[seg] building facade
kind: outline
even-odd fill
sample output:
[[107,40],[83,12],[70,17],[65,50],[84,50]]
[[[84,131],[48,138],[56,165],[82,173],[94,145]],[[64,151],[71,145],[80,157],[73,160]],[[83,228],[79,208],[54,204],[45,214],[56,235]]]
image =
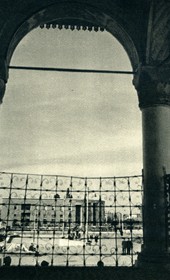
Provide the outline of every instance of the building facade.
[[55,227],[60,229],[64,226],[68,227],[76,225],[82,226],[87,223],[92,226],[102,225],[105,221],[105,202],[97,200],[91,200],[87,201],[83,199],[79,199],[67,198],[63,199],[59,198],[55,199],[32,199],[16,198],[12,199],[10,203],[8,198],[4,198],[2,205],[2,220],[5,221],[8,227],[13,228],[22,227],[26,229]]

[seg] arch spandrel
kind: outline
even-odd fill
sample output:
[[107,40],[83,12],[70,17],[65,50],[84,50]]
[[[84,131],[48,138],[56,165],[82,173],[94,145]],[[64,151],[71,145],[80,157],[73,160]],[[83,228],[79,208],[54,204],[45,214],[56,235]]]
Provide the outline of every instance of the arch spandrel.
[[[127,3],[123,1],[106,1],[102,0],[98,1],[92,1],[90,0],[86,1],[82,0],[76,1],[54,1],[50,0],[38,1],[16,1],[9,4],[12,1],[8,0],[8,9],[5,10],[7,4],[2,5],[0,2],[1,5],[6,15],[7,22],[6,20],[5,25],[1,27],[3,42],[2,40],[3,47],[2,51],[0,47],[0,55],[7,55],[7,49],[9,45],[12,38],[14,39],[15,35],[17,31],[24,23],[28,22],[25,32],[22,33],[26,35],[32,28],[36,27],[36,21],[38,25],[41,21],[48,20],[52,20],[56,18],[61,18],[68,17],[76,19],[82,18],[87,21],[92,20],[94,24],[97,21],[101,20],[101,14],[107,15],[107,17],[102,16],[102,20],[101,24],[105,25],[108,17],[118,24],[125,31],[132,40],[134,45],[142,45],[143,41],[144,41],[142,37],[141,42],[137,42],[138,36],[138,32],[135,30],[140,30],[142,26],[146,26],[146,24],[143,24],[147,16],[139,20],[141,13],[141,5],[138,3],[143,3],[146,1],[138,1],[137,5],[134,0]],[[142,35],[143,36],[145,32],[143,32]]]
[[143,108],[161,105],[170,106],[170,27],[170,1],[161,0],[159,1],[152,0],[150,5],[150,9],[148,23],[147,41],[146,54],[146,60],[145,64],[140,64],[136,73],[133,81],[134,85],[137,90],[139,99],[139,107]]
[[170,67],[170,13],[170,1],[167,1],[161,0],[159,1],[154,1],[152,2],[151,11],[150,18],[151,16],[150,29],[148,35],[150,42],[147,61],[149,65],[160,67],[160,66],[164,66],[169,65]]
[[[38,1],[16,1],[14,2],[9,0],[5,3],[0,2],[0,7],[6,16],[7,20],[1,23],[0,32],[0,38],[1,42],[0,49],[0,57],[1,61],[4,61],[4,65],[0,70],[0,77],[6,84],[7,80],[2,77],[4,76],[8,77],[8,66],[14,51],[18,44],[26,34],[27,34],[33,29],[37,27],[41,24],[49,21],[70,19],[75,21],[75,26],[80,19],[84,21],[88,24],[92,24],[104,27],[107,30],[114,36],[115,36],[125,49],[130,59],[134,71],[137,67],[138,63],[144,59],[139,56],[145,53],[137,47],[143,45],[144,40],[141,39],[141,44],[136,40],[135,40],[137,32],[134,32],[134,25],[136,29],[139,16],[138,17],[136,12],[139,5],[135,6],[135,1],[132,1],[130,6],[126,4],[125,6],[123,1],[102,1],[104,0],[96,1],[87,0],[89,1],[80,0],[75,2],[71,0],[63,1],[54,1],[50,0]],[[1,99],[3,98],[5,86],[1,93]],[[134,6],[131,4],[134,2]],[[136,23],[134,22],[136,17]]]
[[29,32],[41,24],[51,21],[55,21],[59,20],[61,22],[62,19],[68,21],[69,19],[75,22],[75,25],[79,23],[82,20],[89,24],[97,25],[103,27],[107,30],[114,36],[118,39],[118,40],[123,46],[127,52],[131,61],[133,69],[137,68],[139,61],[137,49],[133,40],[122,24],[120,18],[110,12],[110,15],[105,12],[106,9],[100,10],[96,7],[91,5],[86,5],[78,3],[72,3],[68,2],[67,4],[55,4],[41,10],[33,15],[22,23],[15,33],[12,39],[8,48],[7,63],[9,64],[12,54],[15,48],[21,39]]

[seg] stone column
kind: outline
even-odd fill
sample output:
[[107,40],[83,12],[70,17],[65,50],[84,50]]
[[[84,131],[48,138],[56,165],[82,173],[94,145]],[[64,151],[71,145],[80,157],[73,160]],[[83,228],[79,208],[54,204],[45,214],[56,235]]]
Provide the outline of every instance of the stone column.
[[8,70],[7,66],[6,61],[1,55],[0,58],[0,104],[2,104],[3,98],[5,93],[6,85],[8,78]]
[[144,243],[141,254],[138,259],[138,265],[149,265],[167,264],[170,260],[168,254],[166,228],[165,194],[164,190],[163,173],[163,168],[166,168],[167,173],[170,173],[170,68],[166,67],[158,69],[157,67],[141,66],[135,76],[133,81],[138,93],[139,101],[139,106],[142,112],[143,140],[143,157],[144,179],[143,215],[144,239]]

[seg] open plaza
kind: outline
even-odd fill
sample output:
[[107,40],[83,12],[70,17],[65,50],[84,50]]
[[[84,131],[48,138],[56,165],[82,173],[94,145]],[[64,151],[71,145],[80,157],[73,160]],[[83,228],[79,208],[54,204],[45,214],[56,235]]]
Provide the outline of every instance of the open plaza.
[[[1,258],[7,256],[11,256],[11,265],[17,266],[18,265],[41,265],[42,261],[46,261],[49,265],[62,266],[97,266],[99,261],[102,261],[104,266],[130,266],[134,264],[139,252],[141,251],[142,237],[142,230],[134,230],[132,239],[130,230],[125,230],[122,237],[120,234],[113,231],[109,232],[89,232],[88,241],[85,236],[80,239],[70,240],[65,232],[65,237],[62,236],[62,232],[58,232],[54,235],[52,231],[41,231],[38,235],[31,231],[24,232],[21,237],[16,233],[7,238],[7,240],[0,243],[1,249]],[[127,242],[128,240],[132,240],[132,247],[129,253],[123,249],[122,244],[123,241]],[[99,237],[96,241],[95,236]]]

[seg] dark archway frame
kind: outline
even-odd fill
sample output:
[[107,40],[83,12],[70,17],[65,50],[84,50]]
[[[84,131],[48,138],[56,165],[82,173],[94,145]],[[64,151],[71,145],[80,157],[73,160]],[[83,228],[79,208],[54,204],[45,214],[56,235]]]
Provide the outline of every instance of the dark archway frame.
[[120,43],[124,48],[128,55],[133,69],[135,71],[139,64],[139,57],[136,46],[131,37],[125,29],[115,20],[109,15],[93,6],[80,3],[74,3],[67,2],[63,3],[58,3],[45,7],[26,19],[17,29],[10,41],[6,56],[6,61],[9,66],[12,55],[15,49],[24,36],[28,34],[32,30],[42,24],[50,21],[51,22],[59,20],[65,20],[69,21],[69,19],[75,21],[75,24],[82,20],[90,24],[97,25],[103,27],[115,37]]

